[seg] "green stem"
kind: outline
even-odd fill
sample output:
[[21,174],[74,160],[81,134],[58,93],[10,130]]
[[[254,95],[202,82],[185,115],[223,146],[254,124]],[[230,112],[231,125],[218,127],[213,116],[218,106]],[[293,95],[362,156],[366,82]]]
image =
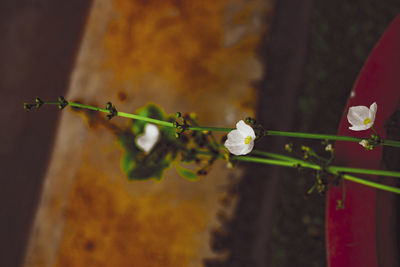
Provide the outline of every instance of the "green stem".
[[391,192],[398,194],[400,194],[400,188],[390,186],[373,182],[366,180],[353,176],[347,174],[343,174],[342,177],[347,180],[364,185],[378,189],[386,191]]
[[318,185],[318,183],[314,183],[314,184],[307,192],[308,195],[311,195],[312,193]]
[[317,170],[321,170],[321,166],[312,163],[304,162],[300,163],[300,161],[289,161],[277,159],[270,159],[262,158],[247,156],[234,156],[233,159],[241,161],[249,162],[260,163],[279,166],[296,168],[299,167],[303,167],[312,169]]
[[[256,154],[270,157],[275,159],[270,159],[247,156],[234,156],[233,159],[241,161],[267,164],[293,168],[302,167],[308,168],[316,170],[321,170],[321,166],[311,163],[286,156],[273,153],[257,151],[253,151],[253,154]],[[267,135],[314,139],[319,139],[345,141],[359,142],[362,138],[343,136],[316,134],[301,133],[295,132],[273,131],[267,131]],[[373,170],[332,166],[330,166],[326,169],[333,174],[338,175],[342,172],[353,172],[366,174],[381,175],[400,177],[400,173],[388,171]],[[395,193],[400,194],[400,188],[393,187],[369,181],[346,174],[341,175],[344,179],[375,188]],[[117,116],[145,121],[168,127],[175,127],[173,123],[124,112],[117,112]],[[106,109],[74,102],[69,102],[68,105],[78,108],[84,108],[105,113],[110,113],[110,111]],[[216,131],[229,132],[235,128],[206,127],[192,126],[188,130],[211,131]],[[383,145],[388,145],[398,147],[400,147],[400,141],[384,140]],[[44,102],[44,104],[55,105],[59,105],[59,102]],[[211,154],[211,153],[203,151],[199,154]]]
[[400,147],[400,141],[388,140],[383,140],[383,145],[394,147]]
[[[123,112],[117,112],[117,116],[133,119],[145,121],[157,124],[162,126],[173,127],[174,127],[173,123],[146,117],[144,116],[137,115]],[[99,112],[109,113],[109,110],[108,110],[104,108],[100,108],[92,106],[79,103],[71,102],[67,103],[73,107],[91,109],[89,110],[101,111]]]
[[329,171],[336,173],[340,172],[351,173],[365,174],[370,175],[387,176],[400,178],[400,172],[393,171],[389,171],[370,169],[354,168],[350,167],[332,166],[328,166],[327,169]]
[[[247,162],[261,163],[265,164],[281,166],[295,168],[300,166],[295,162],[278,160],[270,159],[258,158],[246,156],[235,156],[234,159]],[[400,188],[398,188],[369,181],[350,175],[346,174],[342,174],[341,176],[345,179],[350,181],[371,187],[378,189],[400,194]],[[310,163],[307,165],[301,165],[301,167],[311,168],[315,170],[320,170],[321,168],[320,166]],[[340,171],[333,170],[328,167],[327,171],[335,175],[340,175]]]
[[140,120],[149,122],[157,124],[162,126],[173,127],[174,127],[173,123],[172,122],[168,122],[151,118],[145,117],[138,115],[122,112],[117,112],[117,115],[123,117]]
[[203,126],[205,127],[199,126],[190,126],[186,129],[190,130],[199,131],[216,131],[225,132],[229,132],[235,129],[236,128],[227,128],[217,127],[213,127]]
[[[292,137],[297,138],[314,139],[333,140],[340,141],[359,142],[364,139],[369,139],[367,138],[361,138],[346,136],[333,135],[319,134],[304,133],[296,132],[273,131],[267,131],[267,135],[272,136],[277,136]],[[396,147],[400,147],[400,141],[390,140],[383,140],[383,141],[382,145]]]
[[[320,134],[316,134],[296,132],[274,131],[267,131],[266,135],[273,136],[278,136],[300,138],[312,139],[331,140],[341,141],[358,142],[366,138],[360,138],[347,136],[343,136]],[[117,112],[117,116],[146,121],[160,125],[170,127],[174,127],[173,123],[137,115],[123,112]],[[230,132],[236,128],[213,127],[205,126],[191,126],[187,128],[188,130],[205,131],[211,131]],[[84,108],[101,112],[108,113],[110,112],[106,109],[74,102],[68,102],[68,105],[79,108]],[[388,140],[384,140],[382,144],[383,145],[395,147],[400,147],[400,141]],[[44,104],[59,105],[59,102],[44,102]]]
[[317,165],[311,163],[297,158],[292,157],[274,153],[261,151],[257,150],[253,150],[251,153],[251,155],[256,155],[269,157],[275,159],[287,161],[291,162],[295,162],[296,164],[300,164],[303,166],[305,166],[311,164],[317,166]]
[[42,104],[53,105],[58,105],[61,103],[57,102],[49,101],[50,102],[45,102]]
[[371,128],[374,132],[376,136],[380,136],[376,129],[372,126],[371,127]]
[[[372,175],[385,176],[396,177],[400,178],[400,172],[393,171],[389,171],[370,169],[357,168],[337,166],[328,166],[326,170],[337,173],[339,172],[346,173],[354,173]],[[319,165],[316,165],[309,162],[304,161],[300,159],[295,158],[278,154],[268,152],[253,150],[251,154],[270,157],[271,158],[283,160],[291,162],[294,162],[301,165],[301,167],[305,167],[312,166],[310,167],[317,170],[317,166],[321,169]]]
[[299,132],[295,132],[275,131],[267,131],[267,135],[272,136],[277,136],[292,137],[310,139],[334,140],[341,141],[360,142],[363,138],[352,137],[348,136],[339,136],[335,135],[319,134],[303,133]]

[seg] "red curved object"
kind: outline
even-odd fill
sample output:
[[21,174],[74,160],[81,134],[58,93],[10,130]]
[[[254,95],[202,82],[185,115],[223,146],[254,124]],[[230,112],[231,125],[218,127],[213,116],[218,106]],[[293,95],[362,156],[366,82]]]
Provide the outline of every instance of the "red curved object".
[[[337,200],[342,200],[342,187],[332,187],[327,193],[326,220],[326,230],[328,267],[353,267],[396,266],[396,253],[392,244],[391,219],[394,195],[378,190],[351,182],[345,181],[346,188],[345,209],[336,209]],[[373,132],[369,130],[357,132],[348,129],[347,112],[350,106],[364,105],[369,107],[373,102],[377,102],[378,108],[374,125],[378,132],[385,138],[384,122],[395,111],[400,99],[400,16],[398,16],[386,31],[370,55],[361,72],[353,88],[354,96],[349,98],[337,134],[360,137],[369,137]],[[360,144],[348,142],[336,142],[335,149],[335,156],[337,165],[376,169],[383,168],[381,161],[382,149],[378,148],[367,152]],[[372,179],[377,180],[378,176]]]

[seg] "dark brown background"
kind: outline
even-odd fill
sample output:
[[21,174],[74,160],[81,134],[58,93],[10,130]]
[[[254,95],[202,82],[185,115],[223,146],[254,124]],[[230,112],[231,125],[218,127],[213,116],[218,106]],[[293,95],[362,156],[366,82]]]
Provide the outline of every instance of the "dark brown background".
[[40,112],[32,112],[28,113],[23,110],[23,102],[32,101],[38,96],[46,96],[53,99],[65,93],[68,85],[68,81],[84,26],[86,15],[92,1],[71,0],[67,1],[57,0],[6,0],[0,2],[0,90],[1,94],[0,115],[0,166],[1,171],[0,198],[0,266],[8,267],[19,266],[22,262],[28,236],[33,217],[36,210],[43,177],[51,151],[59,113],[48,107]]

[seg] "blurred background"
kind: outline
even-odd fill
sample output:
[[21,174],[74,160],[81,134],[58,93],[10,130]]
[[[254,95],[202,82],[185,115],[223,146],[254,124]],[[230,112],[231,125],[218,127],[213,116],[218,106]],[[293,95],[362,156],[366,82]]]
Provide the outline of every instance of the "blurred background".
[[[152,180],[136,182],[128,181],[119,167],[122,152],[114,134],[105,126],[88,124],[84,117],[67,108],[61,112],[50,106],[28,113],[23,110],[23,102],[29,102],[38,96],[46,100],[54,100],[59,96],[101,106],[111,100],[120,111],[132,112],[150,102],[160,104],[167,113],[196,111],[201,125],[231,127],[246,116],[254,116],[268,129],[328,133],[335,133],[345,104],[357,75],[372,49],[390,23],[400,12],[400,2],[393,0],[381,2],[369,0],[345,2],[250,0],[187,1],[171,0],[94,0],[90,1],[6,0],[0,3],[0,62],[1,122],[0,155],[1,159],[0,214],[0,266],[238,266],[325,266],[324,212],[325,198],[318,195],[303,197],[313,184],[312,177],[290,170],[254,165],[240,164],[236,170],[228,169],[223,162],[216,164],[208,175],[196,182],[184,181],[171,167],[161,181]],[[289,140],[269,138],[256,145],[258,149],[280,152]],[[115,118],[111,122],[121,126],[127,125],[127,119]]]

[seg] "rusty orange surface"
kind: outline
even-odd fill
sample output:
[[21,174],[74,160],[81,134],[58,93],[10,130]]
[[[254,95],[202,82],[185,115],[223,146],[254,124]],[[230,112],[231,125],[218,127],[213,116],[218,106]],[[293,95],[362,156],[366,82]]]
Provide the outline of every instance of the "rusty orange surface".
[[[118,111],[132,112],[148,102],[160,104],[169,114],[177,111],[198,113],[200,124],[232,127],[239,119],[253,115],[257,99],[257,89],[254,84],[262,77],[264,67],[256,52],[262,35],[268,28],[267,19],[272,9],[271,3],[263,0],[219,0],[215,1],[143,0],[95,0],[92,8],[67,97],[102,106],[109,100],[116,104]],[[240,170],[228,170],[223,162],[216,164],[209,175],[194,183],[183,179],[171,168],[160,182],[155,181],[129,182],[120,169],[121,151],[114,134],[105,127],[89,127],[80,116],[66,110],[61,121],[30,243],[25,266],[175,266],[201,266],[203,258],[215,256],[209,247],[212,230],[219,226],[217,215],[222,211],[229,216],[235,204],[226,207],[220,203],[226,198],[229,187],[239,179]],[[112,123],[122,126],[127,124],[127,119],[113,118]]]
[[[153,74],[175,85],[176,90],[185,95],[196,98],[201,91],[227,91],[228,80],[236,78],[231,74],[239,74],[237,70],[231,69],[230,65],[235,65],[235,61],[240,62],[254,52],[261,36],[257,34],[251,34],[237,43],[228,47],[224,45],[223,34],[224,28],[223,21],[228,0],[219,0],[211,2],[197,1],[156,0],[150,1],[120,1],[114,1],[114,8],[118,15],[110,23],[105,40],[105,47],[109,54],[104,66],[120,70],[115,75],[115,81],[124,81],[129,80],[135,83],[146,83],[146,79]],[[241,18],[250,16],[251,8],[247,8],[232,17],[232,21],[240,21]]]
[[111,184],[100,170],[83,168],[78,171],[78,179],[73,188],[70,202],[70,206],[67,210],[67,223],[63,240],[55,266],[189,266],[196,252],[196,230],[205,226],[205,212],[199,199],[195,200],[174,203],[168,194],[161,194],[156,197],[151,196],[138,198],[133,196],[122,187]]

